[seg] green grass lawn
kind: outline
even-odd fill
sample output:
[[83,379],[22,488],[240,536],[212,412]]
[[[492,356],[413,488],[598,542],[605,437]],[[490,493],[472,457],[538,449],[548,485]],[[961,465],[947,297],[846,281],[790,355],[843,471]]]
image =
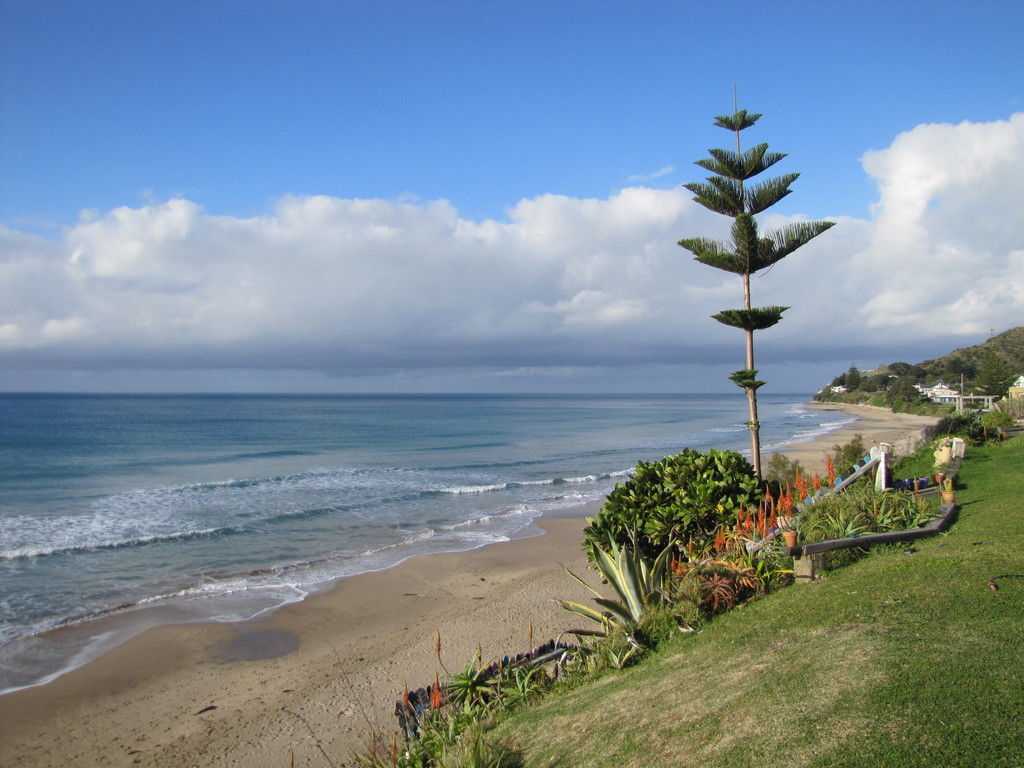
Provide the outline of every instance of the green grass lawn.
[[960,519],[947,533],[903,547],[876,551],[849,567],[829,572],[825,581],[790,587],[717,618],[695,636],[675,638],[638,666],[545,698],[541,703],[502,721],[494,735],[521,754],[524,766],[736,766],[987,766],[1024,767],[1024,578],[1002,578],[996,591],[987,582],[1001,574],[1024,574],[1024,437],[1003,444],[971,449],[959,477]]

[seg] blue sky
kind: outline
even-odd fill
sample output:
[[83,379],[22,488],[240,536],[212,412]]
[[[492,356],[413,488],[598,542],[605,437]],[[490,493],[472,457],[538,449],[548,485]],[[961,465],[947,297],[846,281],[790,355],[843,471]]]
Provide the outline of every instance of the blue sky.
[[[468,228],[538,221],[571,237],[581,214],[554,206],[552,198],[610,203],[627,188],[678,194],[680,184],[703,175],[691,162],[732,137],[710,125],[713,115],[731,111],[733,84],[743,106],[766,114],[749,136],[791,156],[777,168],[804,174],[773,215],[850,218],[845,255],[884,264],[876,230],[885,189],[905,184],[914,172],[894,160],[904,134],[928,144],[927,125],[948,125],[949,156],[977,140],[955,126],[1000,126],[1023,110],[1024,60],[1018,48],[1024,13],[1018,2],[749,2],[561,2],[1,2],[0,24],[0,214],[8,279],[0,284],[0,327],[10,331],[0,388],[142,387],[179,377],[183,388],[588,388],[631,388],[637,365],[654,365],[661,373],[638,377],[660,389],[679,386],[670,333],[635,354],[627,348],[641,316],[650,324],[667,319],[635,295],[619,295],[612,276],[579,283],[579,257],[650,252],[651,230],[630,227],[580,253],[560,241],[561,270],[547,262],[525,278],[518,306],[577,307],[603,295],[607,304],[588,334],[578,331],[579,316],[559,315],[567,346],[529,354],[550,331],[527,323],[497,330],[494,317],[456,333],[448,319],[418,349],[462,347],[452,358],[398,352],[425,319],[456,313],[466,296],[456,292],[386,331],[332,338],[331,326],[361,322],[358,316],[303,318],[289,333],[247,336],[216,307],[187,302],[201,295],[214,304],[211,274],[182,276],[182,254],[163,253],[160,269],[114,263],[129,241],[146,253],[161,212],[188,230],[188,251],[217,255],[243,246],[199,238],[204,225],[280,217],[282,201],[382,201],[388,213],[334,207],[329,216],[353,217],[414,236],[390,218],[406,207]],[[806,341],[810,320],[779,339],[778,352],[804,366],[779,368],[791,388],[812,388],[836,360],[871,365],[896,357],[925,357],[1019,323],[1013,302],[937,335],[920,318],[840,344]],[[717,328],[677,349],[697,389],[718,388]],[[45,269],[13,274],[11,265],[36,258],[66,265],[76,251],[91,254],[91,275],[75,274],[44,292]],[[992,251],[981,271],[997,282],[1021,246],[1014,233],[1004,242],[934,242],[935,247]],[[965,213],[980,207],[983,183],[963,178],[929,191],[928,207],[952,201]],[[362,273],[359,293],[402,307],[404,264],[395,251],[394,282]],[[121,300],[144,332],[118,338],[95,314]],[[674,221],[698,231],[666,231],[667,243],[720,225],[681,207]],[[217,314],[231,329],[193,337],[179,333],[183,314],[194,326]],[[532,301],[528,287],[545,274],[563,285],[564,293]],[[549,245],[526,258],[489,240],[502,264],[520,258],[523,272]],[[140,291],[158,291],[165,310],[146,318]],[[64,305],[28,304],[33,285],[48,297],[66,291]],[[890,153],[875,176],[861,162],[871,150]],[[301,279],[287,298],[263,296],[267,303],[303,302]],[[717,290],[717,276],[671,278]],[[323,363],[331,350],[349,362],[342,370]],[[1014,137],[1001,164],[1020,162]],[[60,330],[28,342],[32,326]],[[240,237],[258,250],[264,241],[251,232]],[[534,235],[504,232],[511,242],[535,239]],[[610,368],[601,365],[601,344],[609,347]],[[466,270],[454,261],[430,271]],[[175,199],[195,207],[168,211]],[[354,349],[356,335],[373,350]],[[301,231],[311,238],[319,217]]]

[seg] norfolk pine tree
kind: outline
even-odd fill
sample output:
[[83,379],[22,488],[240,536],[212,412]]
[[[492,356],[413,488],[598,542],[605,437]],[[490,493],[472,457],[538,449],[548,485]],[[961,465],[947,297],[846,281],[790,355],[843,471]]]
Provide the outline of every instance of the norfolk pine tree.
[[710,210],[732,218],[731,241],[725,242],[702,238],[688,238],[679,241],[679,245],[693,253],[697,261],[742,276],[744,305],[742,309],[726,309],[712,316],[718,322],[744,330],[746,340],[746,367],[731,374],[729,378],[747,393],[752,460],[756,476],[762,477],[756,390],[765,383],[757,379],[754,357],[753,332],[774,326],[788,307],[774,306],[755,308],[751,306],[750,275],[771,266],[835,224],[829,221],[801,222],[760,233],[754,216],[776,203],[791,192],[789,186],[799,177],[796,172],[750,184],[744,182],[765,171],[787,155],[768,151],[766,142],[743,152],[740,132],[752,126],[762,115],[737,109],[732,115],[716,116],[715,125],[735,133],[736,150],[708,149],[710,157],[699,160],[695,163],[713,174],[703,181],[682,185],[694,194],[694,200]]

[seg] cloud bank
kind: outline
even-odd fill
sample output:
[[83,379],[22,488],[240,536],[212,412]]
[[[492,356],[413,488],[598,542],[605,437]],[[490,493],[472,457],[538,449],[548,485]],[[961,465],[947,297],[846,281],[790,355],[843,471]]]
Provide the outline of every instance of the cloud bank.
[[[320,196],[284,198],[268,214],[248,219],[214,215],[187,199],[83,215],[56,243],[0,226],[0,362],[14,368],[281,368],[344,374],[377,370],[498,367],[542,370],[578,366],[740,362],[740,334],[709,319],[710,313],[740,305],[739,279],[696,263],[675,242],[686,235],[723,236],[728,221],[697,206],[683,189],[661,190],[634,185],[604,199],[581,199],[551,194],[521,201],[510,209],[507,221],[469,221],[447,201],[359,200]],[[1024,316],[1024,113],[1003,121],[919,126],[898,136],[889,148],[865,154],[863,167],[878,185],[879,199],[867,221],[835,215],[837,226],[753,281],[754,302],[792,306],[780,325],[759,335],[759,348],[777,362],[849,359],[930,340],[956,340],[1018,324]],[[799,218],[763,216],[763,227]]]

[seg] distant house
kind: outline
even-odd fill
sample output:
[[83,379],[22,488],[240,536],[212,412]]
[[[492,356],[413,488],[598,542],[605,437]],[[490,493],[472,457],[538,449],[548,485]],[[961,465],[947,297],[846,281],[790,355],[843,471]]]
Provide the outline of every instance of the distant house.
[[1008,393],[1008,397],[1012,399],[1017,398],[1024,398],[1024,375],[1020,375],[1010,387]]
[[921,385],[915,385],[922,396],[927,398],[934,402],[951,404],[956,403],[959,392],[941,381],[930,387],[926,387]]
[[837,385],[830,388],[830,392],[834,394],[838,394],[847,393],[848,391],[847,387],[841,385]]

